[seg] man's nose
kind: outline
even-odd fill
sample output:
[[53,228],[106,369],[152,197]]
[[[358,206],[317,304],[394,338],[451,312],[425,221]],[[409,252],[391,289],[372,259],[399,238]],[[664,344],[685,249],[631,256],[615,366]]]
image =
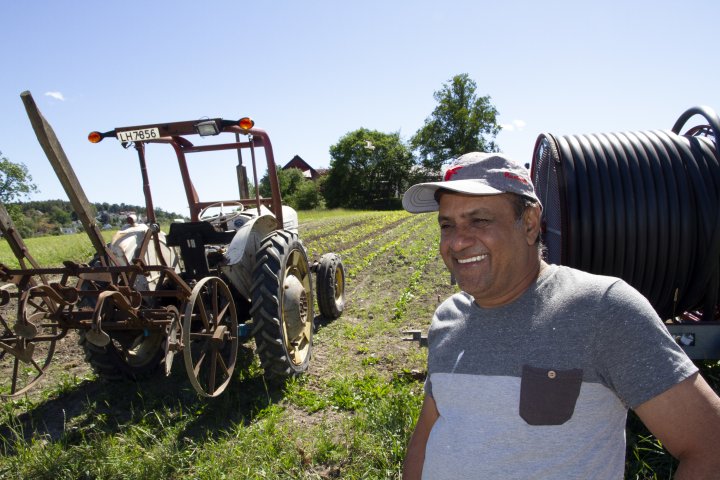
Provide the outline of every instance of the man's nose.
[[455,252],[459,252],[471,246],[476,242],[474,238],[467,229],[463,228],[456,228],[450,240],[449,245],[450,249]]

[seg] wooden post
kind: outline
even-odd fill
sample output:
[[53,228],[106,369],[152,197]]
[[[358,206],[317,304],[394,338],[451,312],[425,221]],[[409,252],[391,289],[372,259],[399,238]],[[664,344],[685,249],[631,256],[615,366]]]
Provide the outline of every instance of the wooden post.
[[94,248],[101,257],[105,256],[117,265],[121,265],[107,247],[93,215],[91,205],[86,196],[63,149],[52,128],[39,111],[30,92],[26,91],[21,93],[21,97],[38,140],[52,166],[66,193]]

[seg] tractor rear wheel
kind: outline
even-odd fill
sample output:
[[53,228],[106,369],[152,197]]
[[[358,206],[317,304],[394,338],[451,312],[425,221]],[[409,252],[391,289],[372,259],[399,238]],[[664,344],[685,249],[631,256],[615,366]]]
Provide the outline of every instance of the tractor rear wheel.
[[341,260],[339,256],[333,253],[328,253],[321,256],[318,262],[316,274],[316,282],[317,300],[320,313],[326,320],[334,320],[340,317],[344,309],[345,271]]
[[253,272],[252,301],[251,312],[255,326],[252,333],[255,338],[258,356],[267,376],[285,377],[295,375],[307,370],[311,356],[313,328],[313,295],[311,278],[306,251],[295,233],[283,230],[278,230],[265,237],[256,253],[256,263]]
[[[161,331],[151,331],[138,330],[134,331],[109,331],[110,341],[106,346],[95,345],[86,338],[87,331],[80,331],[79,345],[83,348],[86,360],[98,376],[104,379],[113,381],[125,379],[142,380],[154,376],[158,371],[165,354],[164,350],[165,334]],[[80,290],[103,290],[106,285],[102,282],[85,281],[80,286]],[[86,309],[94,309],[96,304],[96,298],[88,296],[80,300],[80,307]],[[107,305],[108,311],[104,312],[105,318],[112,318],[114,307],[111,302]],[[96,259],[89,265],[94,266],[100,264]]]
[[135,332],[110,332],[111,342],[104,346],[98,346],[88,341],[86,337],[86,332],[81,332],[79,343],[83,348],[85,353],[85,358],[99,377],[109,380],[120,380],[125,379],[140,380],[150,378],[158,372],[164,355],[164,335],[161,331],[151,332],[139,331]]

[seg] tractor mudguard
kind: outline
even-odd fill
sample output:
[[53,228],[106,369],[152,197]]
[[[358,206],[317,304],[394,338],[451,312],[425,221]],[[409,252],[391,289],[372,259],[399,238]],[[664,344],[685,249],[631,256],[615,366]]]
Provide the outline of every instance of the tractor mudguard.
[[271,214],[266,214],[249,220],[240,227],[229,245],[225,255],[226,263],[221,269],[233,285],[246,299],[250,300],[251,296],[252,275],[255,259],[255,254],[259,247],[263,238],[278,228],[275,216]]

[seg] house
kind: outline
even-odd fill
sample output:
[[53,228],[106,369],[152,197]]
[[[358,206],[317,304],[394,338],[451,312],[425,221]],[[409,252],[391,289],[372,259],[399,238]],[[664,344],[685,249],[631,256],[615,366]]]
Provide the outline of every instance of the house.
[[327,172],[327,169],[317,170],[312,167],[306,162],[298,155],[296,155],[281,169],[286,170],[292,168],[296,168],[300,170],[307,179],[316,180],[325,173]]

